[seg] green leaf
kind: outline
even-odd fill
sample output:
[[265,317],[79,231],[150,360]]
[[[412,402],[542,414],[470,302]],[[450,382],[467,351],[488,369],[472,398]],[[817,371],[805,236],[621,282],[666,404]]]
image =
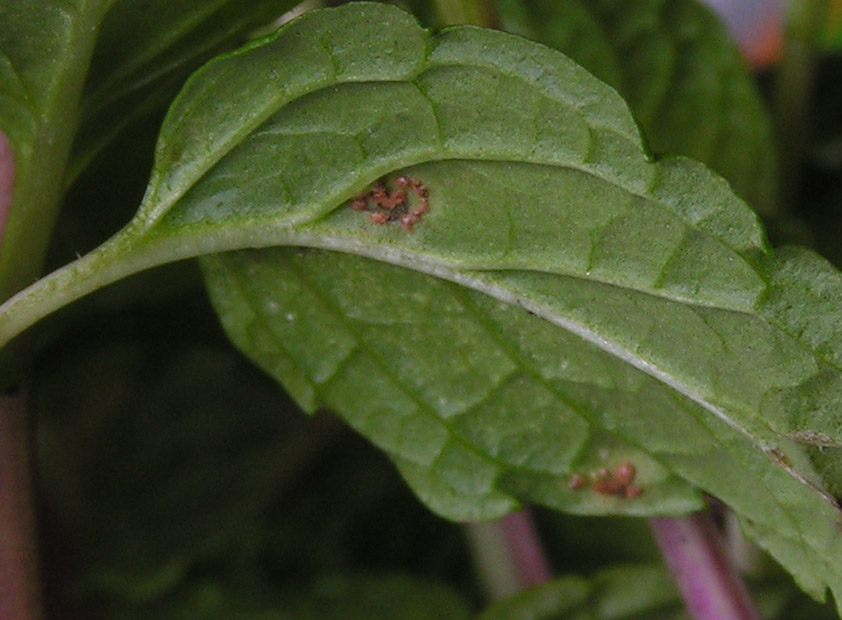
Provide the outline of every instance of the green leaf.
[[0,3],[0,130],[6,134],[13,150],[15,170],[13,200],[0,248],[0,299],[5,299],[30,283],[40,275],[53,223],[58,213],[64,167],[77,126],[79,99],[99,25],[110,0],[16,0]]
[[[0,308],[0,340],[6,341],[48,311],[122,276],[165,261],[245,247],[310,246],[359,256],[292,250],[249,252],[206,260],[211,292],[232,338],[307,407],[331,406],[390,453],[421,497],[451,518],[488,518],[503,514],[523,498],[570,511],[642,514],[681,512],[699,507],[698,495],[676,476],[730,503],[769,551],[814,595],[842,591],[842,517],[798,440],[842,445],[834,404],[842,401],[838,354],[841,274],[807,251],[772,253],[755,216],[722,180],[700,164],[680,157],[653,162],[647,157],[634,121],[618,94],[559,53],[514,36],[475,28],[452,28],[430,37],[407,14],[386,5],[358,3],[306,15],[274,36],[212,62],[192,78],[173,106],[162,129],[152,181],[136,219],[110,242]],[[377,225],[351,201],[381,177],[395,185],[399,174],[420,179],[429,195],[429,209],[409,232],[395,222]],[[636,464],[642,493],[624,497],[568,487],[573,477],[622,460]],[[817,322],[815,302],[825,301],[830,313]],[[423,191],[415,190],[409,207],[421,208]]]
[[296,0],[198,0],[173,2],[169,0],[116,0],[103,21],[83,95],[80,133],[76,140],[68,177],[71,182],[115,135],[143,115],[166,107],[176,94],[188,76],[202,64],[223,50],[244,43],[250,30],[268,23],[297,4]]
[[770,120],[757,89],[736,46],[717,18],[696,0],[574,0],[566,3],[552,0],[495,0],[503,28],[539,41],[565,53],[621,92],[641,126],[650,146],[655,152],[679,154],[699,159],[724,176],[745,199],[762,214],[774,214],[777,189],[775,145],[772,139]]

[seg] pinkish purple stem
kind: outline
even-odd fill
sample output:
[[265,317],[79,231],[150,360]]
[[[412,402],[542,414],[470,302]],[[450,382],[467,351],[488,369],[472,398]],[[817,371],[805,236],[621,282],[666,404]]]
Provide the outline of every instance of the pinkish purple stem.
[[[29,418],[26,398],[22,392],[11,395],[0,395],[0,620],[37,620],[43,617],[35,535],[35,515],[31,476]],[[14,156],[6,136],[0,130],[0,246],[11,206],[14,186]]]
[[14,156],[10,145],[7,138],[4,133],[0,130],[0,247],[4,237],[6,223],[11,208],[14,185]]
[[746,587],[726,553],[720,536],[709,512],[705,511],[683,517],[650,519],[650,525],[670,571],[678,586],[688,610],[696,620],[761,620]]
[[25,396],[21,394],[0,396],[0,620],[36,620],[42,617],[41,596],[35,536],[35,513],[32,492],[31,473],[29,419]]
[[504,542],[508,550],[511,563],[520,583],[521,587],[526,588],[541,584],[549,580],[552,574],[544,554],[531,512],[527,507],[518,512],[509,514],[500,520],[499,527],[502,533]]

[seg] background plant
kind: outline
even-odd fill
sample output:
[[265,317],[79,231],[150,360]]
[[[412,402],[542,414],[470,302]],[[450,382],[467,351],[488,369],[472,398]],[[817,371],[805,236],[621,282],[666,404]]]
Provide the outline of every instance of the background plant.
[[[48,598],[62,616],[317,617],[467,617],[483,606],[460,531],[415,505],[388,464],[328,415],[303,418],[264,375],[256,373],[225,346],[202,290],[204,285],[230,338],[304,409],[334,411],[386,453],[418,496],[437,513],[460,521],[500,517],[526,500],[586,519],[539,513],[556,570],[577,573],[487,609],[483,618],[590,613],[600,618],[681,614],[679,601],[639,520],[606,527],[594,515],[677,515],[702,508],[704,491],[729,505],[748,534],[817,598],[840,587],[837,487],[840,276],[833,266],[804,249],[771,250],[746,198],[778,237],[809,242],[833,257],[838,173],[830,92],[810,106],[805,90],[783,82],[779,116],[824,123],[821,145],[802,135],[781,135],[788,159],[780,172],[764,101],[717,21],[693,2],[500,2],[454,8],[564,51],[625,97],[551,50],[505,34],[469,28],[430,34],[399,9],[361,3],[308,15],[278,33],[193,71],[216,52],[233,47],[294,3],[154,3],[5,3],[1,9],[4,93],[0,119],[14,158],[14,193],[0,253],[0,283],[6,296],[104,240],[141,208],[130,224],[103,246],[9,301],[0,312],[0,331],[7,341],[51,311],[89,292],[103,289],[8,343],[3,360],[6,386],[29,385],[8,399],[16,412],[26,392],[38,421],[39,469],[45,508]],[[395,222],[379,225],[349,205],[381,178],[395,192],[401,175],[423,182],[430,208],[409,232]],[[758,602],[767,617],[792,617],[806,602],[767,561],[752,572]],[[636,464],[637,497],[570,488],[572,480],[627,461]],[[824,5],[793,22],[792,38],[810,53],[793,56],[808,68]],[[807,200],[778,184],[803,165],[818,194]],[[431,27],[451,18],[452,5],[410,7]],[[183,262],[103,287],[146,268],[202,254],[201,272]],[[696,156],[729,180],[734,190],[701,165],[681,158],[650,159],[649,151]],[[577,549],[571,533],[585,528],[589,546]]]

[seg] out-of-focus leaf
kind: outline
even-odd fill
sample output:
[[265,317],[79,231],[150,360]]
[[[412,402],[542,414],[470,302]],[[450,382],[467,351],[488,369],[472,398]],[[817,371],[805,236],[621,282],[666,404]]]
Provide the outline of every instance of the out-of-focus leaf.
[[826,47],[837,51],[842,49],[842,1],[838,0],[832,0],[830,8],[830,18],[827,23],[823,33],[822,42]]
[[79,100],[100,22],[109,4],[109,0],[17,0],[0,3],[0,131],[6,134],[14,154],[14,189],[12,205],[0,246],[0,299],[5,299],[33,281],[40,273],[60,200],[64,167],[77,126]]
[[74,180],[95,155],[99,153],[119,132],[144,115],[166,107],[192,72],[216,54],[245,42],[248,32],[273,20],[296,5],[297,0],[116,0],[103,21],[83,95],[80,134],[77,138],[68,176],[70,181]]
[[[144,338],[131,313],[122,317],[134,329],[115,329],[100,321],[101,338],[83,343],[70,339],[54,346],[40,366],[34,390],[34,411],[39,418],[39,470],[45,496],[56,529],[64,533],[67,553],[78,562],[79,575],[68,585],[75,591],[133,601],[153,600],[174,587],[194,563],[226,554],[244,553],[244,542],[257,535],[268,507],[285,488],[299,482],[294,478],[332,435],[318,433],[321,427],[295,414],[288,400],[230,354],[215,332],[171,323],[172,334],[168,334],[166,321],[157,321],[157,335]],[[148,312],[142,316],[146,322],[161,316]]]
[[153,617],[163,620],[381,620],[393,618],[403,620],[467,620],[470,616],[467,604],[455,591],[443,585],[414,577],[398,575],[379,576],[373,575],[336,576],[322,578],[292,594],[273,593],[220,583],[207,583],[192,587],[161,603],[141,609],[134,613],[122,612],[118,617],[128,619]]
[[768,114],[745,63],[732,40],[715,16],[696,0],[574,0],[566,2],[551,0],[495,0],[503,27],[559,49],[619,90],[640,123],[650,146],[655,152],[685,155],[701,160],[725,177],[744,198],[762,214],[770,214],[775,210],[777,167]]
[[[526,591],[494,605],[478,616],[477,620],[636,620],[642,618],[649,620],[690,620],[689,616],[669,575],[663,567],[641,565],[614,568],[603,570],[590,579],[572,576],[558,578],[541,586]],[[795,590],[780,583],[761,582],[752,586],[752,592],[762,617],[768,620],[791,620],[795,618],[825,619],[830,620],[836,617],[830,606],[819,606],[800,597]]]
[[468,606],[462,598],[445,586],[402,576],[395,575],[386,577],[368,577],[362,576],[327,578],[321,580],[314,585],[309,593],[288,606],[290,617],[299,620],[380,620],[386,618],[398,618],[409,620],[462,620],[470,617]]

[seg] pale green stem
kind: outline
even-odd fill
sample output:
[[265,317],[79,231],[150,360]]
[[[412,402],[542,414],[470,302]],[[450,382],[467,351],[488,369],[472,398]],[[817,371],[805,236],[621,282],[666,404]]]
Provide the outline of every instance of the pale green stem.
[[126,241],[132,236],[128,229],[124,229],[125,235],[120,233],[92,252],[50,274],[5,302],[0,308],[0,347],[4,346],[11,340],[39,320],[70,303],[96,290],[123,278],[148,268],[170,261],[155,253],[152,245],[142,245],[139,252],[136,245]]

